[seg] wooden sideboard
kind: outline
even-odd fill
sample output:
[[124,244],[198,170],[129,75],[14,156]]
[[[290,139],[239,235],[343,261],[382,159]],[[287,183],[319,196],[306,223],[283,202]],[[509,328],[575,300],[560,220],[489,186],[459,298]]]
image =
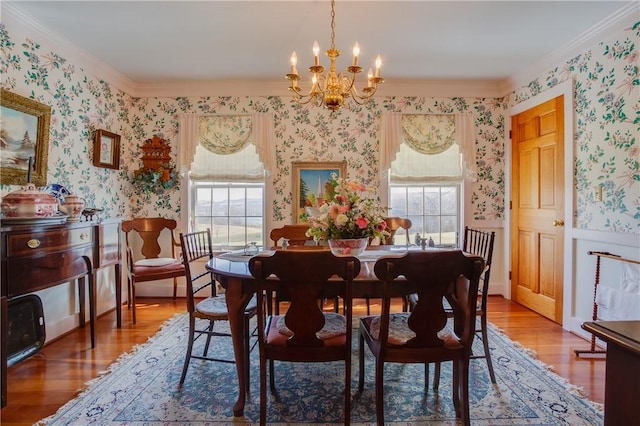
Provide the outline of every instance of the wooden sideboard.
[[[91,330],[91,348],[95,347],[96,293],[95,270],[107,266],[114,265],[116,282],[116,302],[119,309],[121,302],[121,274],[120,219],[109,219],[98,222],[80,222],[51,225],[29,225],[1,226],[0,231],[1,236],[0,245],[1,261],[0,272],[2,323],[1,330],[2,350],[1,354],[2,394],[2,407],[6,406],[7,360],[6,342],[8,337],[8,301],[23,295],[71,281],[77,280],[80,313],[80,327],[85,327],[85,292],[87,278],[89,294],[89,319]],[[120,309],[117,310],[117,326],[121,325]]]
[[582,324],[582,328],[592,333],[596,336],[607,342],[606,359],[604,426],[612,426],[638,424],[638,403],[640,396],[640,321],[630,321],[609,321],[587,322]]

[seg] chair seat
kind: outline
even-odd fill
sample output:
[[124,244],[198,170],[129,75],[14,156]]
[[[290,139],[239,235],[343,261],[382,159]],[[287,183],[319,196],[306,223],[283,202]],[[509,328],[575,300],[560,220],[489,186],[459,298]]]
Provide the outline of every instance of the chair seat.
[[[411,330],[408,326],[408,322],[409,314],[392,314],[389,318],[389,335],[388,340],[390,344],[398,346],[403,346],[411,339],[415,337],[416,333]],[[380,328],[381,324],[381,316],[370,316],[362,319],[370,331],[371,335],[375,340],[379,339]]]
[[[266,338],[266,344],[276,346],[286,346],[288,340],[293,334],[290,330],[286,329],[286,326],[282,327],[284,324],[284,316],[274,316],[271,320],[268,332]],[[316,334],[319,339],[323,341],[325,347],[333,346],[338,347],[345,345],[346,337],[346,333],[338,334],[324,329]],[[334,327],[331,324],[330,327]]]
[[[342,335],[346,334],[346,318],[342,315],[335,313],[323,313],[325,319],[325,323],[323,327],[316,335],[320,340],[327,340]],[[278,332],[286,336],[293,336],[294,333],[285,325],[285,316],[276,316],[274,319]]]
[[185,270],[184,264],[179,262],[177,263],[173,263],[160,266],[143,266],[133,265],[133,274],[136,278],[136,282],[140,282],[156,280],[160,278],[170,278],[174,276],[184,276]]
[[[409,328],[408,322],[410,315],[409,313],[395,313],[389,315],[389,332],[388,343],[395,346],[404,346],[410,340],[416,337],[416,333]],[[443,346],[449,349],[457,349],[462,348],[459,337],[454,334],[448,327],[446,327],[438,333],[438,337],[445,342]],[[379,336],[381,323],[381,316],[369,316],[361,319],[370,332],[371,337],[376,340],[379,340]]]
[[160,257],[162,258],[155,258],[141,259],[133,263],[136,266],[152,266],[157,267],[174,264],[181,263],[181,262],[174,258]]
[[[209,297],[198,302],[195,307],[194,315],[201,318],[223,320],[228,319],[228,313],[226,301],[224,294],[213,297]],[[245,309],[245,314],[254,314],[257,309],[257,301],[255,296],[250,299],[250,300]]]

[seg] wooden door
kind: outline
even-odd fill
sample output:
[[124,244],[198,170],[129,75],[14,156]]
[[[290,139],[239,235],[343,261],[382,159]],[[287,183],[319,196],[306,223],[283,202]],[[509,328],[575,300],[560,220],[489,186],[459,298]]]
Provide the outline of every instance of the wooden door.
[[512,117],[512,166],[511,285],[511,292],[513,300],[558,323],[562,323],[564,220],[564,125],[563,96],[559,96]]

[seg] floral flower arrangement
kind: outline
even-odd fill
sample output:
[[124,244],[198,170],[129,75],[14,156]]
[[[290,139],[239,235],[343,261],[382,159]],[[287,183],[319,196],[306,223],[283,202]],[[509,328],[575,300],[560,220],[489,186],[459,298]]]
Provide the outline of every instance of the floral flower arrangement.
[[378,201],[371,197],[367,188],[359,183],[339,178],[334,173],[325,185],[324,203],[318,208],[316,214],[302,213],[301,220],[309,222],[310,226],[306,233],[308,237],[313,237],[316,241],[323,240],[372,238],[379,238],[383,241],[390,235],[384,217],[387,209],[380,207]]

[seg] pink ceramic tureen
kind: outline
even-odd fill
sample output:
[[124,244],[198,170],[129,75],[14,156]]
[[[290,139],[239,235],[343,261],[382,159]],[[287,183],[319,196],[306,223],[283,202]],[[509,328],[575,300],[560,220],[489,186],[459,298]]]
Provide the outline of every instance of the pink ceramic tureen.
[[54,216],[58,214],[58,202],[56,198],[45,192],[36,189],[35,184],[29,183],[20,190],[10,193],[3,197],[0,206],[3,216],[9,218],[42,218]]

